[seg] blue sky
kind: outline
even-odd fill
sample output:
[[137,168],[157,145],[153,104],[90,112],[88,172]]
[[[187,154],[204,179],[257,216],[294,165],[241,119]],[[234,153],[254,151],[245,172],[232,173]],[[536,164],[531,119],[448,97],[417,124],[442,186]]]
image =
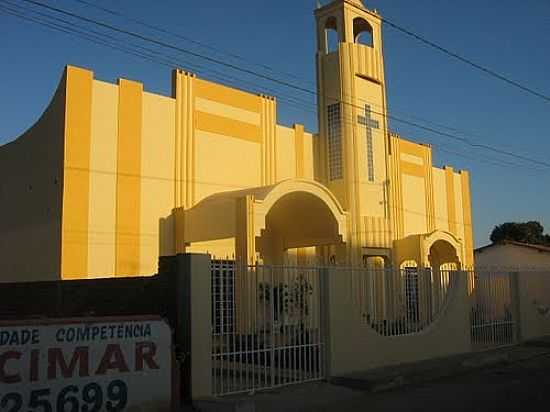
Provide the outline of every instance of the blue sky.
[[[437,123],[436,128],[505,150],[545,161],[550,161],[550,104],[488,76],[423,45],[387,26],[384,30],[384,46],[390,115],[423,123]],[[311,88],[315,81],[315,34],[313,12],[315,1],[289,0],[268,1],[236,0],[231,2],[195,0],[154,2],[141,0],[98,0],[94,3],[214,47],[209,49],[166,34],[156,33],[117,16],[109,15],[74,0],[49,0],[49,4],[71,10],[136,31],[147,33],[175,44]],[[367,7],[376,9],[390,20],[546,94],[550,94],[550,2],[543,0],[487,0],[483,1],[372,0],[364,2]],[[0,13],[0,144],[10,141],[32,125],[48,104],[66,63],[94,69],[96,78],[113,82],[120,77],[143,81],[146,90],[170,95],[170,68],[5,15]],[[390,128],[413,140],[433,144],[435,165],[449,164],[471,172],[474,224],[476,245],[487,244],[490,231],[497,224],[507,221],[539,220],[550,231],[550,169],[466,146],[456,141],[392,121]],[[303,123],[313,132],[317,129],[313,97],[180,54],[176,61],[202,76],[258,92],[262,91],[279,96],[279,122],[284,124]],[[241,56],[237,58],[222,54],[219,50]],[[299,98],[299,104],[287,102]]]

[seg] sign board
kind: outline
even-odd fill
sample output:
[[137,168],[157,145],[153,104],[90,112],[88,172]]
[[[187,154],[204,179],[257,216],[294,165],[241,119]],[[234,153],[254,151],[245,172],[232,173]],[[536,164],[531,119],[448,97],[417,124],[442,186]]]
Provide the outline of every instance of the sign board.
[[45,323],[39,321],[8,325],[0,323],[0,412],[82,412],[167,411],[171,410],[172,392],[172,343],[170,326],[159,318],[85,318],[70,320],[57,320]]

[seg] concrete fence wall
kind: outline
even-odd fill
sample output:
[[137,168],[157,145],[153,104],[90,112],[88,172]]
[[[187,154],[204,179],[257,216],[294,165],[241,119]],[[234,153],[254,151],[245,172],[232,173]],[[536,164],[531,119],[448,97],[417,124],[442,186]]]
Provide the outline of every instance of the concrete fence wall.
[[[0,320],[34,318],[38,316],[51,318],[62,317],[155,314],[167,318],[174,332],[176,351],[182,370],[182,392],[194,400],[212,396],[212,277],[210,256],[202,254],[184,254],[161,259],[158,275],[148,278],[101,279],[0,285]],[[445,304],[432,321],[418,332],[385,337],[367,323],[356,299],[352,272],[336,268],[320,268],[320,292],[321,318],[325,347],[327,377],[344,375],[374,368],[468,352],[472,350],[471,325],[472,296],[468,295],[468,272],[454,273]],[[550,271],[514,273],[510,275],[510,288],[518,339],[525,340],[550,334]]]
[[517,291],[517,304],[519,308],[519,333],[520,339],[524,341],[543,336],[550,335],[550,270],[546,271],[521,271],[514,274]]
[[362,320],[360,311],[353,296],[351,272],[327,269],[324,273],[325,310],[328,368],[329,376],[343,375],[382,366],[415,361],[467,352],[471,350],[470,337],[470,309],[467,291],[467,274],[460,272],[457,276],[454,285],[449,292],[448,303],[436,319],[422,331],[410,335],[390,336],[383,336],[371,328]]
[[474,271],[475,285],[472,295],[472,302],[476,310],[476,314],[472,324],[476,330],[476,343],[481,343],[480,348],[488,348],[502,345],[518,343],[550,334],[550,270],[518,270],[478,269]]
[[197,399],[211,395],[211,284],[210,259],[208,255],[183,254],[173,257],[160,259],[159,274],[149,277],[94,279],[85,280],[12,283],[0,283],[0,321],[17,321],[33,319],[48,319],[65,318],[152,315],[161,316],[167,320],[173,332],[177,365],[178,380],[180,384],[179,392],[184,400]]

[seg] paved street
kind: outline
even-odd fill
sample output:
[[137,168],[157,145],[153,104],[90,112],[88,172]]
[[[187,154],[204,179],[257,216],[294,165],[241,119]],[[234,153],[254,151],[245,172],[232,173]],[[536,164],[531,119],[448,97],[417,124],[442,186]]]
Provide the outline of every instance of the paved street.
[[[547,410],[550,403],[550,348],[533,347],[524,349],[522,360],[490,367],[457,376],[440,379],[428,383],[406,386],[389,391],[373,393],[366,390],[359,390],[322,382],[286,388],[280,390],[257,394],[247,399],[241,398],[235,409],[227,405],[217,404],[212,410],[263,411],[339,411],[452,411],[532,411]],[[249,402],[252,398],[255,402],[255,407]]]

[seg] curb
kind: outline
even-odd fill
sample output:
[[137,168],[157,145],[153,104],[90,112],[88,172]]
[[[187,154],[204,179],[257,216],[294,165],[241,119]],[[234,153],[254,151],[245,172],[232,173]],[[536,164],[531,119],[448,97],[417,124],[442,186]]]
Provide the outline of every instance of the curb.
[[366,374],[365,378],[348,376],[330,378],[329,383],[341,386],[345,386],[351,389],[367,391],[373,393],[389,391],[405,386],[425,383],[440,379],[467,374],[481,369],[507,365],[512,363],[524,361],[534,357],[550,354],[549,346],[544,347],[532,345],[522,345],[504,349],[496,349],[497,353],[491,352],[471,354],[473,355],[465,359],[447,360],[447,364],[443,359],[441,366],[436,365],[426,369],[422,368],[424,362],[420,362],[416,365],[406,365],[407,371],[393,370],[386,375],[381,371],[378,376]]

